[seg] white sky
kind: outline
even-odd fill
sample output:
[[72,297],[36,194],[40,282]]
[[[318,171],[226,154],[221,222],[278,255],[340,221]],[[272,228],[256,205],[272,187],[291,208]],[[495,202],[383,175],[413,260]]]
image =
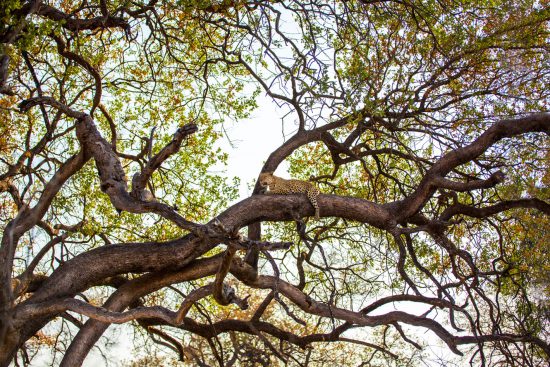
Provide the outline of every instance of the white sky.
[[[285,113],[269,97],[261,96],[257,99],[259,107],[251,114],[250,118],[235,122],[226,122],[225,129],[230,142],[226,137],[220,147],[229,154],[228,163],[225,174],[229,177],[237,176],[241,179],[239,201],[251,195],[252,191],[249,187],[251,182],[256,179],[263,165],[271,153],[281,145],[285,140],[283,133],[283,127],[281,119]],[[277,170],[277,175],[285,177],[288,166],[284,161]],[[289,121],[294,116],[290,115],[284,119]]]

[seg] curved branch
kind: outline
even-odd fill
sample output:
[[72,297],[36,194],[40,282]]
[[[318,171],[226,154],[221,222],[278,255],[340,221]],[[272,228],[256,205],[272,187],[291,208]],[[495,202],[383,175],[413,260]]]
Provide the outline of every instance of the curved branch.
[[437,188],[436,181],[443,177],[455,168],[476,158],[484,152],[495,143],[500,140],[522,134],[533,132],[543,132],[550,135],[550,113],[541,113],[537,114],[533,114],[523,118],[502,120],[494,124],[469,145],[452,151],[446,154],[435,163],[428,171],[414,192],[404,199],[394,203],[390,206],[398,214],[397,221],[399,222],[417,213],[426,203],[431,197]]
[[194,303],[212,293],[212,286],[208,285],[192,291],[189,295],[182,303],[179,310],[175,312],[161,306],[141,307],[137,307],[124,312],[120,312],[112,311],[103,307],[94,306],[86,302],[73,298],[60,301],[27,304],[19,309],[20,317],[26,317],[32,319],[41,318],[45,315],[52,314],[59,314],[67,311],[71,311],[105,323],[112,323],[119,324],[138,319],[159,319],[171,325],[180,325],[188,311]]
[[54,34],[50,35],[56,43],[59,54],[68,59],[73,61],[83,67],[93,77],[95,85],[95,91],[91,109],[89,114],[93,117],[95,109],[99,106],[101,100],[102,90],[102,79],[98,71],[85,59],[80,55],[68,50],[67,51],[67,46],[63,40],[59,37]]
[[[108,195],[114,207],[119,211],[125,210],[134,213],[142,213],[153,212],[173,222],[180,227],[193,232],[202,233],[204,229],[202,226],[187,220],[176,212],[173,207],[156,201],[141,201],[131,196],[127,189],[127,179],[121,163],[113,147],[99,132],[91,116],[87,114],[75,111],[51,97],[34,97],[20,103],[19,108],[24,112],[41,103],[46,104],[58,109],[70,117],[77,119],[76,134],[85,152],[94,158],[101,183],[101,190]],[[190,131],[195,131],[191,126]]]
[[[324,317],[335,318],[360,326],[367,326],[369,327],[399,323],[404,323],[415,326],[423,327],[428,329],[435,333],[441,340],[445,342],[451,351],[458,355],[464,355],[457,349],[457,345],[464,344],[476,344],[484,339],[479,336],[469,336],[461,337],[453,335],[437,322],[431,319],[425,317],[412,315],[401,311],[394,311],[379,315],[373,316],[368,316],[358,312],[351,311],[316,301],[292,285],[278,278],[270,276],[260,276],[257,280],[247,283],[250,286],[265,289],[272,289],[276,285],[280,293],[293,302],[304,311],[308,313]],[[514,336],[518,339],[531,342],[541,347],[545,352],[549,351],[548,345],[539,339],[528,336],[520,336]],[[241,261],[232,269],[232,273],[239,279],[246,283],[246,277],[239,276],[242,269],[249,268],[249,265]],[[502,334],[494,334],[486,336],[486,340],[509,340],[510,336]]]
[[[201,278],[215,274],[221,262],[221,255],[217,255],[210,258],[196,260],[183,267],[170,271],[161,271],[154,273],[149,273],[133,280],[127,282],[118,288],[109,298],[103,307],[113,311],[121,311],[143,296],[168,285]],[[81,365],[87,354],[107,328],[109,324],[100,322],[95,320],[88,320],[75,337],[67,350],[61,363],[61,367],[71,367],[77,365]],[[177,321],[181,321],[180,317],[184,317],[191,306],[193,297],[190,293],[180,307],[179,314]]]
[[110,28],[120,28],[126,31],[128,31],[130,27],[129,23],[125,19],[107,14],[103,14],[103,16],[84,19],[75,18],[73,15],[67,14],[47,4],[42,3],[41,1],[36,14],[60,23],[63,28],[76,33],[83,30],[90,30]]
[[449,180],[442,177],[438,177],[434,178],[433,183],[437,188],[449,189],[450,190],[462,192],[475,190],[493,187],[499,183],[503,182],[506,176],[500,170],[490,175],[492,176],[485,180],[477,180],[466,182],[458,182]]
[[547,203],[539,199],[520,199],[518,200],[504,201],[488,207],[479,208],[459,203],[454,204],[445,209],[441,215],[439,220],[447,221],[454,216],[459,215],[465,215],[477,218],[485,218],[498,213],[516,208],[531,208],[536,209],[550,216],[550,204]]

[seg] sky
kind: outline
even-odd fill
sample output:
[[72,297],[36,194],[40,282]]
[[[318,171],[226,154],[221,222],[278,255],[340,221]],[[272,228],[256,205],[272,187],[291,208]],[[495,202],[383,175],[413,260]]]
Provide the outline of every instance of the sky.
[[[256,179],[269,155],[285,141],[282,120],[284,113],[268,96],[261,96],[258,100],[258,108],[254,110],[249,118],[239,121],[227,122],[224,127],[228,137],[221,144],[222,149],[229,154],[228,163],[224,173],[229,177],[239,177],[241,181],[239,189],[239,201],[251,195],[252,191],[251,184]],[[288,165],[284,161],[276,171],[276,175],[289,178],[287,174]],[[286,117],[285,121],[292,118],[292,115]]]

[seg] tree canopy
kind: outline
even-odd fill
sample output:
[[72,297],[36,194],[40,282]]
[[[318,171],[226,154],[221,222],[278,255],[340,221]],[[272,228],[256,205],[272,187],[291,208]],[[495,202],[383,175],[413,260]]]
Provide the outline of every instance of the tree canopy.
[[[550,113],[550,3],[546,0],[329,1],[227,0],[90,0],[82,1],[4,0],[0,10],[0,139],[0,366],[29,365],[39,358],[51,365],[80,366],[95,346],[109,359],[109,343],[100,339],[112,324],[129,324],[121,336],[135,341],[136,349],[128,352],[128,365],[288,366],[418,366],[422,365],[537,366],[550,359],[550,221]],[[312,182],[319,188],[320,220],[305,194],[264,195],[258,182],[250,182],[251,197],[242,197],[237,176],[223,170],[229,155],[225,127],[249,119],[266,103],[273,103],[281,113],[285,140],[265,160],[260,171]],[[266,134],[252,137],[259,147],[274,139]],[[141,344],[148,352],[146,356],[135,352]]]

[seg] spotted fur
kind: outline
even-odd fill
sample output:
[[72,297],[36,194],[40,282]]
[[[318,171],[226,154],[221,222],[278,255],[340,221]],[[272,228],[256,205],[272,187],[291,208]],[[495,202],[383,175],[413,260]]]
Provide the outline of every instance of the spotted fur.
[[315,219],[319,220],[319,206],[317,202],[317,198],[320,193],[319,189],[313,184],[309,182],[293,179],[289,179],[289,180],[274,176],[272,172],[260,173],[259,181],[262,188],[270,190],[266,193],[275,194],[286,194],[305,193],[315,210]]

